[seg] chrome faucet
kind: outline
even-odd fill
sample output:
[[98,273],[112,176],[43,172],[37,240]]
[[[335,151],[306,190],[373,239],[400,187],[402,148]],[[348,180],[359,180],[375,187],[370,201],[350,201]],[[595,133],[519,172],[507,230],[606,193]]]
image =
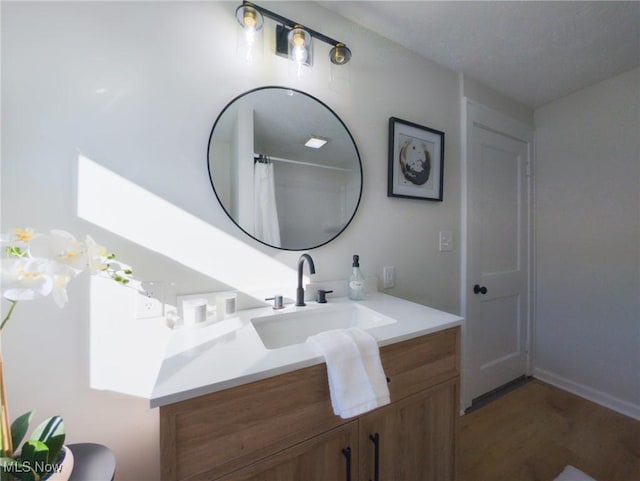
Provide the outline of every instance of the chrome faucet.
[[303,269],[304,261],[306,260],[308,264],[310,274],[315,274],[315,268],[313,260],[310,255],[305,253],[301,255],[298,261],[297,281],[296,300],[295,306],[304,306],[306,305],[304,301],[305,296],[304,289],[302,286]]

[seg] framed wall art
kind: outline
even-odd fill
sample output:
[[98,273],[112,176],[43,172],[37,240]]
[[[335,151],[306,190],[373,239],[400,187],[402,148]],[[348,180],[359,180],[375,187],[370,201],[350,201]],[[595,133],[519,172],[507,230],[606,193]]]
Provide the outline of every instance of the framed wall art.
[[392,197],[400,197],[439,201],[443,199],[444,132],[433,129],[393,117],[389,121],[388,195]]

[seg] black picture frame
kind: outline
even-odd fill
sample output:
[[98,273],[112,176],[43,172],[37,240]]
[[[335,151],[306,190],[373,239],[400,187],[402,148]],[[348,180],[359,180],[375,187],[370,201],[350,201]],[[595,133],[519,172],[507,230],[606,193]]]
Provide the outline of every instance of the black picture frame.
[[389,124],[388,181],[387,196],[436,201],[443,201],[443,189],[444,147],[445,133],[428,127],[394,117],[389,117]]

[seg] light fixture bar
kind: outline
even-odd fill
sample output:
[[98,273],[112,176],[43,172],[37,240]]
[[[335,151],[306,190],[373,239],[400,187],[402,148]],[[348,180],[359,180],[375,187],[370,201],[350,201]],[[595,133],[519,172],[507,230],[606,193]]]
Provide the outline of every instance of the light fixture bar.
[[338,45],[344,45],[343,43],[338,41],[319,32],[309,28],[297,22],[291,20],[278,14],[246,0],[243,0],[242,5],[251,7],[258,11],[263,15],[275,21],[292,29],[298,27],[300,27],[307,31],[311,36],[334,47]]

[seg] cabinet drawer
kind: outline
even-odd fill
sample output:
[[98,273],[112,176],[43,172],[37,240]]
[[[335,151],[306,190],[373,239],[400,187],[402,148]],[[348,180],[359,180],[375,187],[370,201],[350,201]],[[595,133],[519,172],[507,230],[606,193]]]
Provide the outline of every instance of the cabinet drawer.
[[162,462],[162,477],[164,481],[185,480],[211,480],[273,454],[344,423],[342,419],[334,415],[330,401],[325,363],[293,372],[166,406],[160,409],[160,430]]
[[288,448],[281,452],[224,477],[219,481],[343,481],[347,479],[358,480],[358,421],[353,421],[301,443]]
[[391,400],[393,402],[459,375],[460,367],[459,345],[460,341],[460,327],[455,327],[446,330],[387,346],[381,348],[381,357],[386,376],[388,377]]

